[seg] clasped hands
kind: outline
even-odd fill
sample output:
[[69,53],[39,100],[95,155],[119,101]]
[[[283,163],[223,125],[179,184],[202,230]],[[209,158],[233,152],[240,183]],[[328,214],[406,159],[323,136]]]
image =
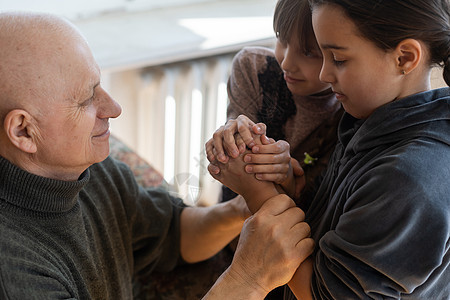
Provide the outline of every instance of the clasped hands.
[[218,129],[210,140],[205,144],[207,157],[210,163],[208,169],[213,177],[237,193],[243,195],[254,195],[252,191],[261,189],[265,191],[272,190],[268,195],[273,195],[274,186],[279,193],[285,193],[292,198],[298,198],[305,184],[304,172],[297,160],[290,157],[290,146],[285,140],[275,141],[266,136],[266,126],[262,123],[256,124],[243,114],[236,119],[232,119]]
[[310,237],[310,227],[304,220],[305,214],[290,197],[298,196],[305,183],[303,171],[297,161],[290,157],[289,144],[284,141],[275,141],[265,136],[266,128],[262,123],[256,124],[245,116],[241,115],[236,119],[230,120],[216,131],[213,136],[206,144],[207,157],[210,162],[208,170],[213,177],[243,197],[252,215],[245,221],[233,261],[224,276],[230,276],[245,285],[252,284],[251,290],[258,290],[265,294],[276,287],[290,282],[300,264],[313,252],[314,242]]

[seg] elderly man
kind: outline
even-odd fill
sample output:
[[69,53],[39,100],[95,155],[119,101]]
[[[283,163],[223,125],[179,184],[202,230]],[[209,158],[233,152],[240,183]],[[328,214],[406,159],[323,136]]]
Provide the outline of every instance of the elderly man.
[[119,116],[121,108],[100,85],[100,71],[84,38],[71,24],[62,19],[51,15],[19,13],[2,13],[0,17],[0,255],[0,299],[132,299],[132,274],[148,269],[171,270],[179,261],[196,262],[208,258],[216,253],[242,230],[240,243],[232,263],[208,293],[204,299],[260,299],[272,289],[289,281],[298,266],[312,251],[312,243],[308,236],[308,227],[303,221],[304,215],[287,196],[277,196],[266,202],[260,211],[245,221],[248,211],[242,198],[207,208],[185,207],[179,199],[173,199],[164,190],[139,188],[127,166],[109,158],[109,119]]

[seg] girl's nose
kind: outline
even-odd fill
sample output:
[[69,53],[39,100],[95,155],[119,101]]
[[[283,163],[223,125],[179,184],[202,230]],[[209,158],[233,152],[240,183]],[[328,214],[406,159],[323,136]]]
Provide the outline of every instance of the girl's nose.
[[288,72],[293,73],[297,71],[296,58],[297,54],[295,53],[294,49],[288,46],[285,48],[284,55],[281,65],[281,68],[286,72]]
[[324,60],[323,59],[322,67],[319,76],[320,81],[327,83],[333,83],[335,80],[335,78],[331,71],[328,63]]

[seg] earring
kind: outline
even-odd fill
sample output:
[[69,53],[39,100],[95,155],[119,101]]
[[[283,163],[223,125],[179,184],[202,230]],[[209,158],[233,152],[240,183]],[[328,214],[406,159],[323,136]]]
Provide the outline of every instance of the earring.
[[401,70],[401,74],[404,75],[406,75],[406,71],[405,70]]

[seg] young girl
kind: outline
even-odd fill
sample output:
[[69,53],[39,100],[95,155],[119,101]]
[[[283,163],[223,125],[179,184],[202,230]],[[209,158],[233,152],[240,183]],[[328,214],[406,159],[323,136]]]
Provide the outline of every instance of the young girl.
[[[322,56],[314,36],[311,21],[311,11],[307,0],[279,0],[276,5],[273,22],[277,40],[275,50],[259,47],[244,48],[235,56],[228,84],[229,105],[227,115],[229,121],[226,125],[218,129],[206,146],[209,160],[214,161],[216,157],[221,162],[227,162],[227,153],[234,157],[245,150],[245,144],[236,145],[234,133],[239,132],[247,146],[253,147],[253,152],[260,155],[247,155],[246,159],[252,161],[246,171],[256,174],[258,179],[281,183],[287,178],[286,171],[290,166],[291,156],[300,162],[306,174],[307,183],[302,195],[305,200],[313,185],[313,179],[322,172],[328,161],[329,156],[336,142],[336,130],[338,121],[342,113],[340,104],[330,89],[330,84],[321,82],[318,78],[322,63]],[[252,139],[250,129],[255,122],[263,122],[267,127],[267,136],[279,141],[273,144],[254,147],[256,142]],[[305,152],[318,160],[309,166],[304,164]],[[214,146],[217,155],[211,153]],[[225,198],[231,197],[224,194]]]
[[[346,111],[339,125],[337,146],[331,157],[329,166],[318,191],[306,215],[316,247],[314,254],[300,266],[289,285],[296,297],[306,299],[450,299],[450,88],[431,90],[429,81],[431,68],[436,65],[444,66],[444,79],[450,86],[450,5],[448,0],[392,0],[378,1],[356,0],[311,0],[313,27],[324,58],[320,79],[329,83]],[[248,202],[259,203],[276,193],[275,189],[250,177],[243,170],[243,161],[236,159],[229,162],[217,178],[238,193],[245,195]],[[241,171],[240,181],[232,180],[228,170]]]

